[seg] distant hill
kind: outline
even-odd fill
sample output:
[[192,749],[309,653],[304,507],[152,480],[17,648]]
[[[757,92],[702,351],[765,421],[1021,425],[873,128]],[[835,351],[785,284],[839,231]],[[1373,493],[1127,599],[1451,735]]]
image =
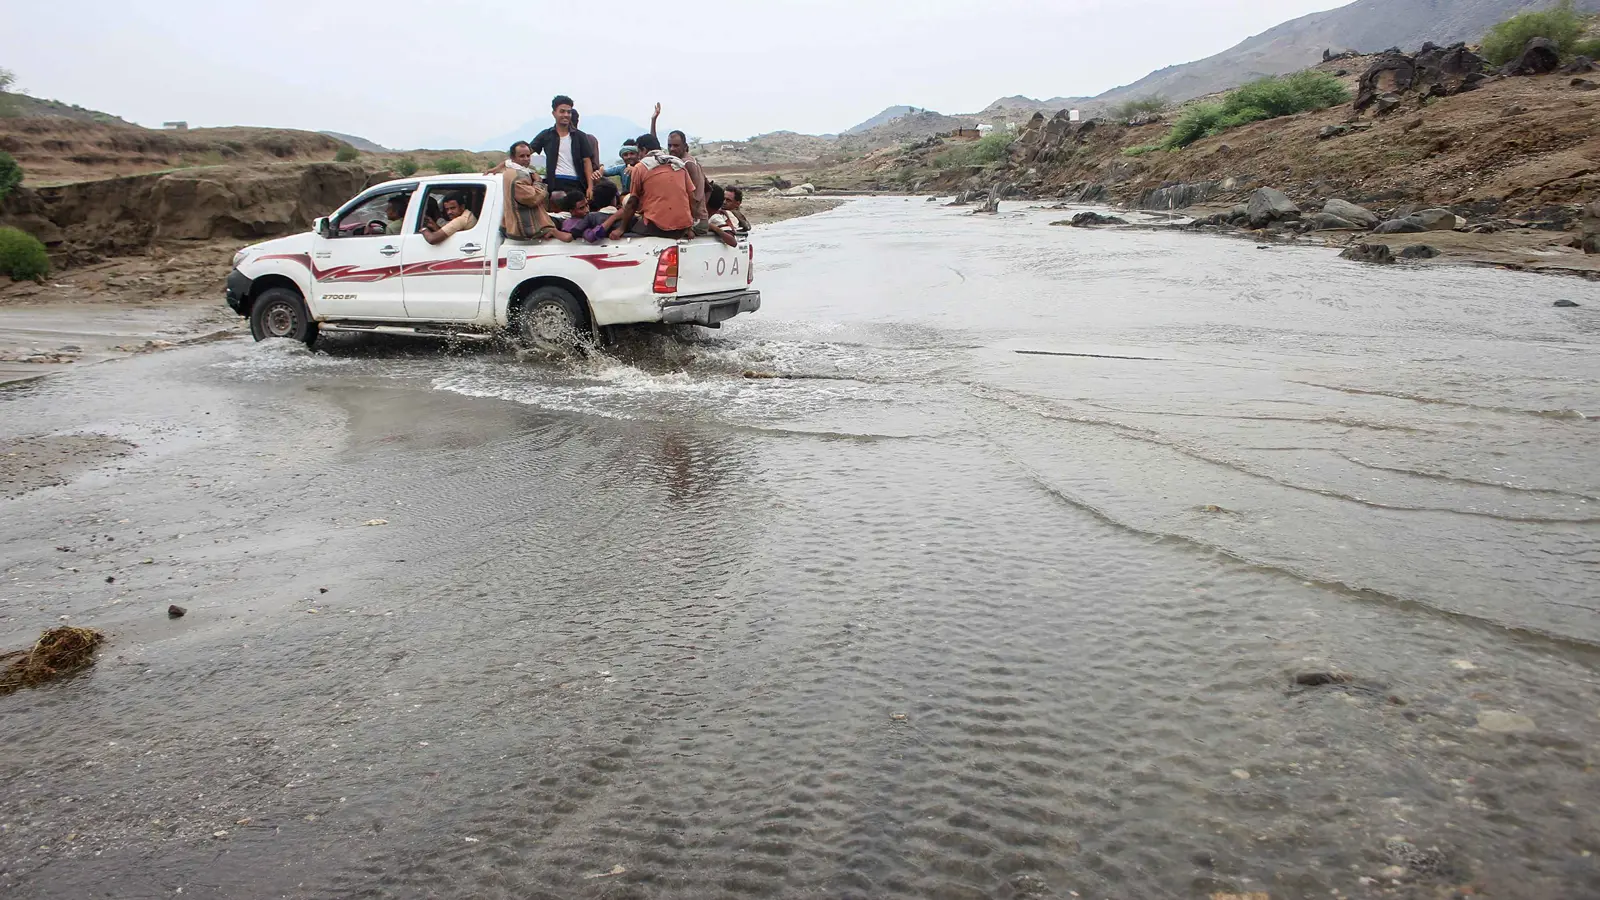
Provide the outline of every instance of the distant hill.
[[75,105],[70,105],[54,100],[39,99],[25,94],[6,92],[0,100],[0,104],[8,106],[14,115],[22,117],[40,117],[57,118],[99,124],[133,125],[120,117]]
[[371,153],[386,153],[391,152],[386,148],[371,141],[360,137],[324,130],[319,133],[347,143],[359,151]]
[[[1155,94],[1182,101],[1233,88],[1255,78],[1298,71],[1320,60],[1323,49],[1373,52],[1396,46],[1412,50],[1429,41],[1441,44],[1479,41],[1493,25],[1520,12],[1548,7],[1552,0],[1358,0],[1348,6],[1295,19],[1275,27],[1213,57],[1160,70],[1136,82],[1093,98],[1105,104]],[[1600,12],[1600,0],[1577,0],[1579,9]]]
[[844,136],[859,135],[897,119],[919,112],[928,112],[911,106],[900,105],[890,107],[869,119],[840,133]]
[[[1317,63],[1325,49],[1375,52],[1394,46],[1413,50],[1428,41],[1443,45],[1461,41],[1476,42],[1495,24],[1520,12],[1548,7],[1553,0],[1358,0],[1349,5],[1285,22],[1212,57],[1158,70],[1140,80],[1093,97],[1060,97],[1045,101],[1021,97],[1000,98],[978,115],[990,115],[1001,109],[1052,112],[1059,109],[1077,107],[1090,111],[1131,99],[1158,95],[1180,102],[1230,89],[1259,77],[1291,73]],[[1600,0],[1576,0],[1579,9],[1600,12]]]

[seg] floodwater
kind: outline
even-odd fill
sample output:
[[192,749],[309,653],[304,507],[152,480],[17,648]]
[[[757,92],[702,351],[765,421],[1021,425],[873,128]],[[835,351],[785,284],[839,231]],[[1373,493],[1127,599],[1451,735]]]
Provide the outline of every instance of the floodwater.
[[343,338],[310,353],[282,344],[219,343],[86,368],[0,394],[0,437],[95,433],[138,447],[66,483],[0,502],[0,632],[9,648],[65,617],[113,635],[96,669],[67,683],[0,698],[0,893],[31,897],[914,898],[1593,897],[1600,888],[1600,285],[1491,270],[1350,265],[1329,252],[1175,234],[1050,228],[1060,212],[1011,208],[997,218],[883,197],[758,232],[760,313],[690,338],[635,334],[601,359],[557,364],[498,350]]

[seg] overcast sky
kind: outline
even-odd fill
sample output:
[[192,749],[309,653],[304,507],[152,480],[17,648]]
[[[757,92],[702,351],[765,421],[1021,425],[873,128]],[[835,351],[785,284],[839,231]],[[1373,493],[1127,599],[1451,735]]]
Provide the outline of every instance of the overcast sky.
[[767,131],[837,132],[898,103],[953,113],[977,111],[1003,95],[1038,97],[1092,95],[1139,78],[1154,69],[1208,56],[1284,20],[1342,5],[1349,0],[616,0],[607,3],[392,0],[370,3],[287,0],[7,0],[0,61],[29,93],[109,112],[148,126],[181,119],[194,126],[247,125],[342,131],[402,149],[445,135],[460,135],[463,146],[548,115],[550,96],[571,93],[584,113],[620,115],[644,124],[654,100],[665,104],[662,126],[714,139],[744,138]]

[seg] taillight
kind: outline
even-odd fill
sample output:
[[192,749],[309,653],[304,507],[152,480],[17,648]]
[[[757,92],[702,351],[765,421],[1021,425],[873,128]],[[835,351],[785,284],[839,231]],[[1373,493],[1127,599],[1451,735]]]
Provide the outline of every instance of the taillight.
[[753,243],[748,245],[749,251],[749,261],[747,267],[747,286],[753,285],[753,266],[754,248]]
[[671,246],[662,251],[658,258],[654,284],[654,292],[664,294],[676,293],[678,288],[679,264],[679,250],[677,246]]

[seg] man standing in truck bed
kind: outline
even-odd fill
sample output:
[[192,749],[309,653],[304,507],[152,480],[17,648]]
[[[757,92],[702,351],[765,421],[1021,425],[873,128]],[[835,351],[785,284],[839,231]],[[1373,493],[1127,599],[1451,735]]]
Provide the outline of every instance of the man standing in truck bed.
[[588,135],[575,128],[572,121],[573,101],[569,96],[559,95],[552,100],[552,113],[556,124],[535,137],[530,145],[533,153],[544,153],[546,162],[545,181],[551,193],[573,191],[586,195],[599,162]]

